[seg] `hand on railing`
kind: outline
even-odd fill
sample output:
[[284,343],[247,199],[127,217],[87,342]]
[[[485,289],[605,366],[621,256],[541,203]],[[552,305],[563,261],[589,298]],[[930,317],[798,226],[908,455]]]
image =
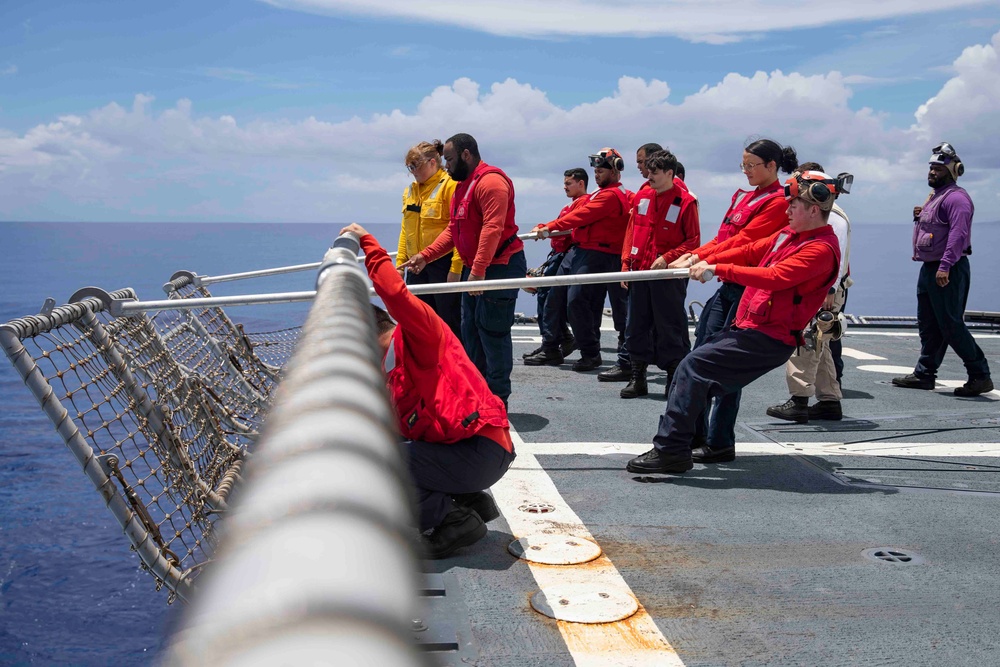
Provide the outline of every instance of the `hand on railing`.
[[401,265],[410,271],[415,275],[419,275],[427,265],[427,261],[421,253],[414,254],[405,264]]

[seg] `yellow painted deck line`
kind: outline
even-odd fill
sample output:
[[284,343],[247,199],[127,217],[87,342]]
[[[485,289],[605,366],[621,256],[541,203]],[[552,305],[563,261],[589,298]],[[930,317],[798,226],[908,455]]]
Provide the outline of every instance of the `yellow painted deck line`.
[[[564,500],[546,471],[540,465],[527,444],[511,429],[517,457],[509,471],[491,490],[515,538],[541,533],[564,534],[596,541],[582,522]],[[586,624],[557,621],[560,632],[577,667],[683,667],[684,663],[639,602],[639,610],[632,616],[622,621],[600,624]],[[563,566],[543,565],[525,561],[540,589],[566,584],[585,584],[619,589],[635,596],[617,569],[605,554],[597,559],[581,565]],[[546,514],[532,514],[518,510],[524,503],[548,503],[556,510]]]

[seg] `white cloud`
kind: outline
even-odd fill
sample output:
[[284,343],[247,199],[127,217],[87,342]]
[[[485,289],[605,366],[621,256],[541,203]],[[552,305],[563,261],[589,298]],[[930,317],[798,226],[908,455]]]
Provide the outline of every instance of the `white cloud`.
[[942,0],[932,3],[921,0],[885,0],[878,2],[863,0],[845,0],[824,4],[821,11],[809,11],[801,7],[761,0],[675,0],[668,4],[658,0],[624,0],[615,4],[597,0],[480,0],[474,3],[457,0],[399,2],[395,0],[260,0],[274,6],[292,10],[329,15],[348,14],[445,24],[498,35],[539,37],[546,36],[607,35],[636,36],[670,35],[696,42],[723,43],[735,41],[750,34],[851,22],[878,20],[987,4],[987,0]]
[[[700,195],[706,233],[713,233],[733,191],[746,183],[735,167],[750,136],[765,136],[796,147],[801,160],[817,160],[833,171],[852,171],[856,176],[855,191],[843,202],[855,221],[907,221],[910,207],[924,196],[927,152],[934,142],[948,140],[956,146],[970,168],[962,183],[972,191],[979,219],[1000,219],[1000,90],[999,33],[990,44],[967,48],[954,63],[955,75],[916,113],[912,128],[891,128],[876,110],[850,108],[852,78],[837,72],[809,76],[779,71],[744,76],[733,73],[685,98],[674,100],[668,82],[624,76],[607,96],[568,108],[553,103],[542,89],[511,79],[485,86],[464,77],[432,91],[411,111],[398,110],[335,122],[313,117],[281,120],[246,120],[227,114],[212,117],[198,114],[189,99],[158,110],[151,95],[136,95],[130,109],[115,103],[81,114],[67,115],[21,134],[0,130],[0,219],[37,219],[252,220],[393,222],[399,219],[400,194],[409,180],[402,166],[406,148],[421,140],[444,139],[457,132],[469,132],[478,138],[484,158],[508,171],[516,183],[518,217],[523,227],[552,217],[563,204],[562,171],[587,164],[586,156],[603,146],[614,145],[629,158],[636,146],[653,140],[670,147],[686,165],[691,186]],[[630,161],[625,180],[633,188],[640,179]]]
[[16,74],[18,71],[18,66],[10,64],[0,70],[0,76],[8,76]]

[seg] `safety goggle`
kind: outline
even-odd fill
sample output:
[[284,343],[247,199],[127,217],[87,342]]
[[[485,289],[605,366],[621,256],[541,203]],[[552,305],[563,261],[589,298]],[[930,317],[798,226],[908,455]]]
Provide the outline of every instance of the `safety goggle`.
[[936,164],[947,165],[959,159],[955,150],[949,143],[944,142],[940,144],[932,149],[932,155],[928,164]]
[[617,151],[611,150],[609,151],[602,151],[596,155],[589,155],[590,167],[595,168],[603,168],[614,169],[614,158],[622,159],[620,155]]
[[826,203],[830,198],[836,196],[837,192],[836,181],[819,172],[809,171],[795,174],[791,178],[787,179],[784,186],[784,197],[789,200],[801,197],[822,204]]

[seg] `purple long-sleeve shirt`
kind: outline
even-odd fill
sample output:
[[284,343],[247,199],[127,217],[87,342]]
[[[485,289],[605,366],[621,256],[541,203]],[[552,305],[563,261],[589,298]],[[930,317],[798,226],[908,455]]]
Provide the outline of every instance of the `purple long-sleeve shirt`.
[[971,225],[974,212],[974,206],[967,192],[956,184],[952,183],[935,189],[923,207],[920,215],[914,226],[913,239],[913,260],[923,262],[940,261],[939,270],[947,272],[962,256],[971,254]]

